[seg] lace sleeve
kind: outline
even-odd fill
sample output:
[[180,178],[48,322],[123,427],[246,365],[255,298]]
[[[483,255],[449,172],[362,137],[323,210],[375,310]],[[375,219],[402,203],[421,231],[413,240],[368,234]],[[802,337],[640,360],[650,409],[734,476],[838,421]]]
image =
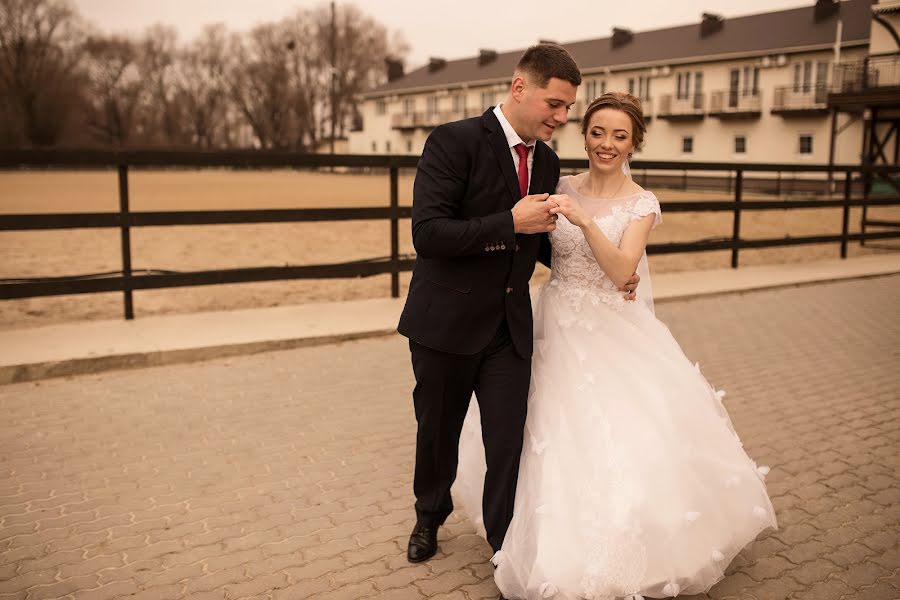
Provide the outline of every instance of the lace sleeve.
[[662,222],[660,203],[653,193],[649,192],[641,193],[631,209],[631,215],[634,220],[642,218],[650,214],[655,214],[654,222],[652,228],[659,226]]

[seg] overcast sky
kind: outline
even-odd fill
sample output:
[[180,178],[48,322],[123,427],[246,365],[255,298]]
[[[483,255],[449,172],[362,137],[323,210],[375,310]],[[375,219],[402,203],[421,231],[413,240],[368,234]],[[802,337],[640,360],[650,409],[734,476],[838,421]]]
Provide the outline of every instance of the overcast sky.
[[[609,36],[614,25],[640,31],[699,22],[702,12],[713,12],[728,17],[813,5],[815,0],[618,0],[447,0],[440,2],[428,0],[354,0],[354,4],[392,30],[402,31],[411,48],[407,61],[407,70],[423,64],[431,56],[453,59],[476,55],[479,48],[492,48],[502,51],[524,48],[540,39],[549,39],[563,43]],[[191,39],[208,23],[223,22],[231,31],[245,31],[259,23],[278,20],[291,14],[298,8],[329,4],[319,0],[73,0],[81,14],[104,31],[122,33],[139,33],[154,22],[175,25],[183,41]]]

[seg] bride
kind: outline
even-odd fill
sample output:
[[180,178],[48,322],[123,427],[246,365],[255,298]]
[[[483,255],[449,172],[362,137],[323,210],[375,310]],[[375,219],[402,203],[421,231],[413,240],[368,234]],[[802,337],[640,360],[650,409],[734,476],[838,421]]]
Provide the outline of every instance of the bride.
[[[607,93],[594,100],[586,110],[582,130],[591,168],[585,173],[560,179],[553,211],[561,216],[551,236],[553,250],[551,279],[543,286],[535,311],[535,349],[514,515],[500,551],[494,555],[495,581],[505,598],[609,600],[631,596],[664,597],[704,592],[721,579],[729,562],[764,529],[778,526],[763,480],[769,468],[756,466],[744,451],[721,401],[724,392],[713,389],[653,312],[645,249],[650,230],[661,222],[659,201],[626,175],[628,157],[642,144],[645,127],[639,100],[624,93]],[[477,402],[472,402],[464,425],[455,494],[482,534],[481,504],[484,461]],[[637,301],[627,301],[619,288],[635,270],[641,277]]]

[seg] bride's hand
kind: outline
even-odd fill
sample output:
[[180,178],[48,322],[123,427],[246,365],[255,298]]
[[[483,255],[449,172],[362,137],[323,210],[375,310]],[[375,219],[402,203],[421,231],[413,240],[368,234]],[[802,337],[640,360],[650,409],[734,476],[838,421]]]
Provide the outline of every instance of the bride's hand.
[[566,194],[557,194],[549,196],[548,202],[557,205],[549,210],[551,214],[563,214],[567,219],[572,224],[582,228],[590,224],[591,222],[579,203]]
[[640,276],[634,273],[624,285],[620,290],[625,293],[624,299],[627,300],[632,301],[636,299],[636,291],[638,284],[640,280]]

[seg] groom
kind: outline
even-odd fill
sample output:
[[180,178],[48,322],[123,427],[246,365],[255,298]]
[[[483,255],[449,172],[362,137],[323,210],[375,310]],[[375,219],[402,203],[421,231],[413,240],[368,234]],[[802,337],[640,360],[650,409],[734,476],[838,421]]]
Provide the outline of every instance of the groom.
[[491,548],[498,552],[512,517],[531,372],[532,319],[529,283],[537,259],[549,265],[549,233],[555,226],[554,203],[547,197],[555,191],[559,177],[559,158],[545,143],[564,122],[582,78],[577,64],[562,46],[544,43],[528,48],[516,66],[507,99],[500,105],[487,110],[482,116],[438,126],[428,138],[416,173],[412,214],[413,241],[417,254],[408,296],[397,330],[408,338],[416,383],[413,396],[418,427],[414,487],[417,522],[409,540],[407,557],[412,563],[427,560],[437,552],[437,530],[453,510],[450,490],[456,476],[459,436],[473,391],[479,403],[487,465],[483,502],[484,523]]

